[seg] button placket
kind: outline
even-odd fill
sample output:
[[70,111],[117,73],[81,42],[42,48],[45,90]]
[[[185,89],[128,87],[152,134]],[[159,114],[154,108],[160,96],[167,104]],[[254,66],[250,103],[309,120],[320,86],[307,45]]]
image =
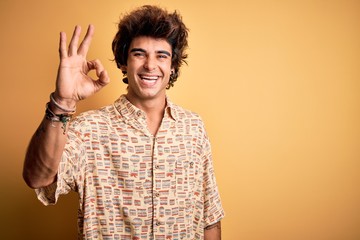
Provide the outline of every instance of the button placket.
[[152,199],[153,207],[153,223],[154,221],[153,229],[154,233],[159,233],[159,226],[161,225],[159,219],[158,221],[159,216],[158,215],[159,203],[159,199],[160,193],[157,191],[155,190],[157,189],[156,184],[157,176],[156,178],[156,173],[159,168],[158,164],[157,163],[157,153],[158,141],[157,137],[153,137],[153,143],[152,162],[152,173],[153,179],[152,177],[153,185]]

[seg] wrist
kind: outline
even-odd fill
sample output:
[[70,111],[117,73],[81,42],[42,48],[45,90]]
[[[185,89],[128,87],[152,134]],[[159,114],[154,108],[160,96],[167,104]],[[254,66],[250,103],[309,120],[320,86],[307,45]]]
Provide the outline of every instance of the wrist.
[[67,114],[70,112],[64,111],[56,106],[53,102],[53,101],[50,100],[48,104],[48,108],[55,114]]
[[59,97],[59,95],[55,92],[54,92],[50,94],[50,108],[57,113],[61,113],[74,114],[76,111],[76,101],[72,99],[66,99]]
[[45,118],[51,121],[51,126],[55,127],[54,122],[61,122],[62,124],[63,134],[67,133],[66,132],[67,124],[70,120],[72,116],[75,112],[69,113],[70,112],[60,114],[53,112],[50,108],[50,106],[51,102],[50,102],[46,104]]

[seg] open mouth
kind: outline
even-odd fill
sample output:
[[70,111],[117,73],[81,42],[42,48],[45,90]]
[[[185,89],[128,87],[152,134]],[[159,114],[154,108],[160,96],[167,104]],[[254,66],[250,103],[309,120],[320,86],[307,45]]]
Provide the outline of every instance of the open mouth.
[[139,74],[139,76],[141,80],[141,85],[145,87],[152,87],[156,85],[157,81],[160,77],[159,75],[151,75],[143,74]]
[[157,75],[139,75],[140,78],[145,81],[154,81],[158,80],[159,76]]

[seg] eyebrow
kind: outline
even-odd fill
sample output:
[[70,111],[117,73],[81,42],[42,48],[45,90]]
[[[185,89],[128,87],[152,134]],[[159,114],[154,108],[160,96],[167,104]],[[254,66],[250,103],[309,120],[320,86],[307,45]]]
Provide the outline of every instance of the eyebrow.
[[[146,53],[146,51],[144,49],[140,48],[134,48],[130,50],[130,54],[132,52],[141,52]],[[156,53],[164,54],[170,57],[171,55],[168,51],[164,50],[158,50],[160,51],[156,51]]]

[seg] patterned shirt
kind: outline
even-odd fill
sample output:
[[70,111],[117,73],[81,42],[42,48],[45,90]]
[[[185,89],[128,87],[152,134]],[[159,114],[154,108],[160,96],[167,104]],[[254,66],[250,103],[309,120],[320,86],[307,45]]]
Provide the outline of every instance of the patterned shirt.
[[36,190],[39,199],[46,205],[55,204],[59,196],[72,190],[79,193],[79,208],[78,213],[79,239],[122,239],[126,240],[145,239],[203,239],[205,227],[219,221],[224,215],[215,179],[212,162],[210,144],[202,122],[199,116],[172,103],[167,98],[167,105],[161,125],[156,135],[152,135],[147,128],[145,113],[130,103],[123,95],[111,105],[81,114],[69,124],[68,139],[59,167],[56,182],[47,187]]

